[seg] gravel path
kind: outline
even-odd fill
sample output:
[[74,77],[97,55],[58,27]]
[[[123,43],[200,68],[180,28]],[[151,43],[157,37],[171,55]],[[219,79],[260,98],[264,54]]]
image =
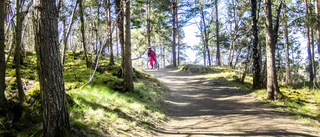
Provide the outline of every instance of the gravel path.
[[163,136],[192,137],[215,136],[308,136],[306,137],[320,136],[319,129],[314,129],[305,125],[304,122],[285,115],[284,113],[277,112],[270,108],[262,104],[257,100],[253,98],[247,97],[237,90],[230,87],[216,86],[207,86],[202,84],[207,80],[203,77],[190,75],[185,73],[181,73],[175,70],[165,69],[157,71],[147,71],[164,83],[168,89],[165,100],[169,117],[170,117],[168,121],[156,129],[152,129],[154,134],[149,136]]

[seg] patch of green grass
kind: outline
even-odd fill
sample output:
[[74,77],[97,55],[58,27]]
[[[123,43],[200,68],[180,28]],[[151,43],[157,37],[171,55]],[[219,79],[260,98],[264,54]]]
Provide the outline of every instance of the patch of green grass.
[[141,128],[144,124],[151,125],[164,120],[165,116],[164,112],[161,105],[160,98],[162,97],[162,93],[164,89],[153,88],[152,86],[158,83],[149,83],[147,87],[144,83],[135,83],[135,90],[132,92],[121,93],[113,90],[108,87],[101,85],[90,85],[86,86],[82,89],[77,89],[73,90],[68,93],[72,96],[75,103],[75,105],[70,108],[70,116],[72,124],[78,125],[85,129],[90,129],[99,134],[103,134],[107,133],[111,134],[113,130],[123,130],[129,133]]
[[[112,66],[108,66],[108,58],[102,57],[100,61],[99,66],[92,81],[87,86],[85,84],[93,73],[93,69],[86,68],[86,63],[83,59],[83,55],[78,52],[67,52],[66,61],[64,67],[64,73],[65,87],[67,95],[67,100],[68,110],[70,115],[69,119],[73,129],[87,136],[101,136],[116,135],[135,136],[148,135],[147,127],[155,125],[164,120],[166,116],[162,104],[162,94],[167,89],[158,81],[150,77],[150,75],[143,71],[134,69],[135,76],[134,91],[122,93],[123,80],[116,76],[119,69],[119,65]],[[41,124],[41,107],[39,83],[34,74],[36,73],[36,54],[28,51],[24,59],[24,63],[21,67],[21,73],[24,82],[29,83],[24,104],[27,110],[24,112],[33,125],[24,125],[26,130],[13,134],[21,136],[29,136],[38,132]],[[14,64],[9,61],[6,72],[6,80],[8,87],[6,93],[16,90],[15,73]],[[0,122],[3,122],[3,117],[0,117]],[[7,133],[0,133],[1,136]],[[0,131],[3,129],[0,126]],[[8,135],[13,135],[9,132]]]
[[304,121],[311,126],[318,127],[319,129],[320,125],[320,90],[310,89],[305,86],[301,86],[301,83],[296,85],[292,85],[280,86],[280,91],[283,95],[282,99],[275,101],[270,101],[266,99],[267,97],[267,89],[253,90],[253,92],[249,94],[263,100],[261,101],[267,103],[273,107],[277,110],[282,112],[286,112],[287,114],[292,115]]

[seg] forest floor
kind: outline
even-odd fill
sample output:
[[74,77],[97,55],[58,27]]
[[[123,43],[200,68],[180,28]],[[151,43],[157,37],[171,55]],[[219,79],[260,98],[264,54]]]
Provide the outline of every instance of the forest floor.
[[193,75],[186,73],[179,72],[178,70],[166,69],[162,69],[158,71],[152,70],[148,71],[148,72],[165,84],[168,89],[168,91],[165,96],[165,104],[169,119],[160,126],[155,128],[150,128],[153,132],[152,136],[179,136],[183,137],[208,136],[320,136],[320,131],[317,129],[306,125],[304,121],[298,119],[276,110],[262,103],[257,99],[244,94],[238,89],[232,87],[217,85],[207,85],[208,78],[201,75]]

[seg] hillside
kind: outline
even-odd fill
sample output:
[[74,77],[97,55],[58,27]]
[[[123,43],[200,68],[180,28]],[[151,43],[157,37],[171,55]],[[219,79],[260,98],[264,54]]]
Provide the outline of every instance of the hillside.
[[[89,78],[93,73],[93,69],[86,68],[85,62],[81,59],[82,57],[79,52],[73,53],[69,51],[64,67],[64,73],[65,87],[67,95],[68,109],[70,117],[70,122],[72,129],[79,136],[142,136],[149,133],[148,127],[157,125],[161,121],[165,120],[166,116],[162,104],[162,95],[166,88],[157,80],[144,71],[140,70],[134,69],[135,77],[134,86],[134,92],[122,92],[122,79],[117,76],[119,65],[111,66],[107,66],[108,62],[106,58],[102,58],[96,73],[93,79],[89,84],[85,85]],[[26,94],[25,101],[20,108],[15,108],[16,110],[12,115],[6,118],[5,113],[1,113],[0,122],[1,122],[0,131],[0,136],[29,136],[33,135],[38,136],[42,128],[41,105],[39,83],[37,77],[36,60],[35,53],[27,52],[24,58],[21,71],[24,85],[24,90]],[[7,85],[6,92],[6,96],[13,106],[17,100],[18,95],[15,78],[15,65],[10,61],[7,66],[6,75],[6,81]]]

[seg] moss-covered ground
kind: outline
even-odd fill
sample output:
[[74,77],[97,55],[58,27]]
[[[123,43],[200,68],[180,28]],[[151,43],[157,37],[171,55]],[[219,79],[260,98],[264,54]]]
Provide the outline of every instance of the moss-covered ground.
[[[119,64],[112,66],[106,65],[109,63],[107,57],[101,57],[99,66],[92,81],[85,85],[93,73],[93,69],[87,68],[82,56],[79,52],[73,53],[69,51],[64,67],[64,74],[65,86],[67,97],[69,117],[72,130],[76,132],[76,135],[83,136],[143,136],[149,134],[148,127],[157,125],[166,118],[162,101],[163,92],[167,89],[161,83],[142,70],[134,69],[135,78],[134,83],[134,91],[124,92],[122,86],[123,80],[118,77]],[[5,115],[0,115],[0,136],[30,136],[34,135],[42,129],[42,123],[40,93],[39,83],[37,78],[36,61],[36,57],[35,53],[27,52],[21,70],[26,97],[25,101],[20,109],[23,111],[22,115],[14,116],[13,121],[8,121]],[[6,97],[12,101],[17,101],[17,89],[15,81],[15,64],[10,61],[6,67],[6,81],[7,85],[6,92]]]

